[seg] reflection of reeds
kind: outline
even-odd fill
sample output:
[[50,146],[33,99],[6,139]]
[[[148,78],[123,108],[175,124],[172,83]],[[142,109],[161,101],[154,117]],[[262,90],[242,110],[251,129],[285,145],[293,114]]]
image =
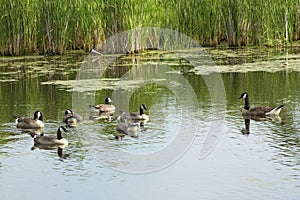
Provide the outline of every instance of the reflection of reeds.
[[201,45],[216,46],[222,41],[226,41],[228,45],[236,46],[254,44],[262,44],[270,46],[282,45],[297,39],[299,35],[298,10],[299,0],[274,1],[268,0],[243,1],[237,0],[180,0],[176,1],[154,0],[143,1],[131,0],[122,1],[116,0],[105,0],[89,1],[83,0],[67,1],[53,0],[49,1],[43,0],[16,0],[12,1],[0,0],[1,4],[0,15],[0,55],[19,55],[33,52],[61,54],[70,49],[81,49],[89,51],[106,39],[120,32],[141,27],[165,27],[179,31],[199,41]]

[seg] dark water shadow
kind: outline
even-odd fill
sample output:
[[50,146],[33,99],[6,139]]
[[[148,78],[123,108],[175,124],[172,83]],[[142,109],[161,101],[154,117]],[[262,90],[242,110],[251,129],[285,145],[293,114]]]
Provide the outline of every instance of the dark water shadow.
[[53,150],[57,149],[57,154],[59,158],[65,159],[69,157],[71,155],[69,154],[65,154],[63,153],[63,149],[66,147],[62,145],[48,145],[34,144],[34,145],[31,149],[32,151],[36,149],[45,150]]
[[283,123],[280,117],[281,116],[262,116],[264,117],[260,116],[243,116],[244,122],[245,127],[241,129],[241,133],[245,135],[249,135],[250,133],[250,124],[251,120],[259,122],[274,122],[282,124]]

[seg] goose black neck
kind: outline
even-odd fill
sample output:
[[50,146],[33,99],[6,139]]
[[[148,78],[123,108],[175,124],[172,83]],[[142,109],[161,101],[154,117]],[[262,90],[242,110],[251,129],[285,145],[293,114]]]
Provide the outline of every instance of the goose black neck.
[[245,101],[244,109],[249,110],[250,108],[249,104],[249,100],[248,96],[246,96]]
[[144,114],[144,110],[141,106],[140,108],[140,115],[143,115]]
[[57,138],[58,140],[62,139],[62,135],[60,130],[58,130],[57,133]]
[[38,115],[38,113],[35,113],[34,116],[34,120],[38,120],[43,121],[43,117],[42,114]]

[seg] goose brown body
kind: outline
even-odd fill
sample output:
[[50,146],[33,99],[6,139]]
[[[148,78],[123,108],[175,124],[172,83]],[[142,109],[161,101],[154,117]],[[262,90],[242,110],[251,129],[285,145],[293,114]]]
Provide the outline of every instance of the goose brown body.
[[61,126],[60,126],[57,131],[57,134],[55,135],[46,135],[48,136],[36,134],[35,132],[30,133],[30,134],[34,139],[34,143],[37,145],[47,145],[51,146],[56,145],[68,145],[68,141],[66,139],[62,138],[62,132],[67,132],[67,129],[65,127]]
[[122,122],[117,125],[116,130],[121,133],[128,135],[132,137],[138,137],[138,125],[133,123],[130,123]]
[[44,125],[42,112],[38,111],[37,110],[34,114],[34,118],[26,117],[20,117],[14,116],[16,122],[16,126],[17,128],[28,129],[33,129],[44,128]]
[[98,112],[96,113],[100,112],[98,113],[105,112],[111,112],[111,113],[115,112],[115,107],[116,106],[112,105],[112,102],[110,98],[108,96],[105,100],[105,103],[104,104],[92,105],[89,106],[92,113],[93,112]]
[[140,121],[140,120],[144,121],[148,121],[149,120],[149,116],[144,113],[144,110],[147,110],[147,108],[143,103],[140,107],[140,108],[139,112],[134,112],[124,113],[120,116],[128,120],[136,121]]
[[[119,133],[131,136],[132,137],[138,137],[138,124],[133,122],[132,121],[125,118],[121,116],[120,119],[120,121],[116,127],[116,129]],[[121,114],[123,115],[126,113]]]

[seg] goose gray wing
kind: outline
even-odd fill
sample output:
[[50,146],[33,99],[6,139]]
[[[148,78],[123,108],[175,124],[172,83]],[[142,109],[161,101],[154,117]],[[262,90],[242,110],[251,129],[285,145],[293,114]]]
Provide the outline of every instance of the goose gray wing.
[[78,122],[82,122],[83,120],[83,119],[79,114],[75,113],[73,113],[73,117],[77,119]]
[[16,120],[17,123],[23,122],[24,123],[29,123],[27,124],[32,123],[33,123],[36,121],[32,118],[28,117],[21,117],[13,116]]
[[131,112],[127,113],[124,113],[120,116],[128,120],[137,120],[141,118],[140,114],[138,113],[140,112]]
[[90,104],[91,111],[104,112],[110,112],[115,111],[115,106],[114,106],[110,104],[97,104],[99,105],[91,106]]
[[63,120],[64,123],[67,123],[69,121],[67,120],[73,117],[73,114],[71,113],[64,115]]
[[257,115],[266,115],[264,114],[272,110],[274,108],[262,107],[256,107],[249,110],[249,111],[254,114]]

